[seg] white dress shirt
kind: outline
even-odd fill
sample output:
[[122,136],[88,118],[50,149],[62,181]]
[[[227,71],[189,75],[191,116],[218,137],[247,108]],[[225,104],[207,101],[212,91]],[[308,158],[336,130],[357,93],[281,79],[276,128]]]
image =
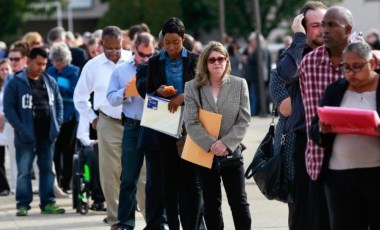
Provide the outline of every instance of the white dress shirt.
[[97,141],[98,140],[94,140],[90,139],[90,123],[85,116],[80,116],[79,122],[78,125],[76,137],[81,142],[83,146],[89,146],[93,143]]
[[124,63],[120,65],[113,71],[110,82],[108,88],[107,99],[111,105],[116,106],[123,105],[122,110],[123,114],[127,117],[137,120],[141,120],[143,109],[144,103],[144,99],[140,96],[128,97],[124,98],[124,92],[125,86],[136,74],[136,67],[134,59]]
[[112,73],[115,68],[122,63],[126,62],[132,58],[132,54],[130,51],[122,50],[120,58],[116,64],[107,58],[104,53],[99,55],[87,62],[83,68],[79,79],[74,92],[74,103],[76,108],[81,116],[85,116],[91,122],[98,117],[93,110],[88,104],[90,98],[90,94],[94,91],[94,109],[101,111],[107,115],[116,119],[121,119],[121,112],[122,110],[121,105],[116,107],[110,105],[106,98],[107,90]]

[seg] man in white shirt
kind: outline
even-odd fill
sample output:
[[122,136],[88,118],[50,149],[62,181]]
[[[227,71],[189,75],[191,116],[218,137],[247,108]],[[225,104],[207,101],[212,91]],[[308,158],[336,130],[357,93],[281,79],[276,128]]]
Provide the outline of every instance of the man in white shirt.
[[108,88],[107,98],[111,105],[116,106],[122,105],[124,130],[122,145],[122,169],[118,214],[119,224],[119,229],[134,229],[135,225],[136,194],[137,184],[144,157],[144,152],[136,149],[140,131],[140,122],[142,115],[144,103],[144,99],[138,95],[129,95],[132,85],[132,80],[136,74],[136,66],[141,63],[148,60],[154,53],[154,37],[148,33],[140,33],[137,36],[133,45],[134,59],[119,66],[113,72]]
[[[106,97],[107,89],[113,70],[119,65],[131,59],[132,53],[129,51],[122,50],[122,31],[117,26],[108,26],[103,29],[101,44],[104,49],[104,53],[88,61],[84,67],[74,92],[74,103],[81,116],[85,116],[91,123],[93,128],[97,130],[99,149],[99,162],[100,178],[107,206],[107,221],[112,229],[117,229],[117,225],[118,221],[117,216],[119,193],[120,182],[121,168],[121,154],[123,127],[121,124],[121,106],[115,107],[109,104]],[[94,92],[94,110],[88,105],[88,101],[92,92]],[[99,110],[99,116],[94,112]]]

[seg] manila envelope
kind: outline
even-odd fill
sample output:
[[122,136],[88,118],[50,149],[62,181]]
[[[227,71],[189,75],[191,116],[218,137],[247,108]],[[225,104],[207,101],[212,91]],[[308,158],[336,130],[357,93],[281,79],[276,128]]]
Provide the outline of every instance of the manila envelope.
[[125,91],[125,95],[123,96],[127,97],[131,97],[138,96],[139,94],[137,90],[136,83],[136,76],[134,76],[130,81],[130,83],[126,90]]
[[[200,147],[191,139],[190,135],[187,135],[183,150],[181,157],[183,159],[198,165],[211,169],[214,156],[214,154],[206,152]],[[208,134],[218,138],[219,133],[222,119],[222,115],[204,110],[199,108],[199,119],[203,127],[208,133]]]

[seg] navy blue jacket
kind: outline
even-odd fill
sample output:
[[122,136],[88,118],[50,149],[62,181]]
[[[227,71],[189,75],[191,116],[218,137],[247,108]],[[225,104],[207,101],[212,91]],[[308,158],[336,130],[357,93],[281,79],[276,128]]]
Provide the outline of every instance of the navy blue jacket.
[[79,79],[79,75],[80,71],[79,67],[70,64],[69,63],[59,74],[54,66],[49,67],[46,72],[56,80],[59,87],[60,93],[62,97],[63,102],[64,112],[63,122],[65,123],[71,121],[74,117],[77,122],[79,122],[79,114],[76,109],[73,100],[73,96],[76,85]]
[[[32,91],[28,80],[26,68],[24,70],[16,74],[10,81],[5,90],[4,97],[4,110],[5,116],[14,129],[15,133],[15,141],[14,139],[15,146],[35,146],[36,144],[35,128],[39,128],[34,126],[34,120],[32,100]],[[50,124],[49,140],[53,142],[59,134],[60,126],[63,120],[63,108],[62,99],[56,81],[50,76],[44,73],[42,77],[43,77],[49,97],[50,113]]]

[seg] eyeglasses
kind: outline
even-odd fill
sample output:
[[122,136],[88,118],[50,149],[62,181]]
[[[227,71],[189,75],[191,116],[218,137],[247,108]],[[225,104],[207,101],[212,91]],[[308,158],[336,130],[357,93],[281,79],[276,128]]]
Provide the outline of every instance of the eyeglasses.
[[357,73],[361,71],[365,65],[369,63],[369,61],[366,62],[358,66],[354,66],[350,67],[350,66],[344,63],[342,67],[342,68],[345,73],[354,72],[352,73]]
[[225,60],[226,62],[226,57],[220,57],[214,58],[216,57],[212,57],[207,60],[209,64],[214,64],[216,61],[220,64],[224,62]]
[[21,59],[21,57],[10,57],[9,59],[12,63],[12,61],[19,62]]
[[153,54],[154,53],[146,54],[144,53],[139,51],[139,49],[138,51],[136,47],[136,50],[138,54],[141,58],[150,58]]
[[121,52],[121,48],[117,48],[119,49],[115,48],[111,49],[106,48],[102,49],[105,51],[103,52],[110,53],[120,53]]

